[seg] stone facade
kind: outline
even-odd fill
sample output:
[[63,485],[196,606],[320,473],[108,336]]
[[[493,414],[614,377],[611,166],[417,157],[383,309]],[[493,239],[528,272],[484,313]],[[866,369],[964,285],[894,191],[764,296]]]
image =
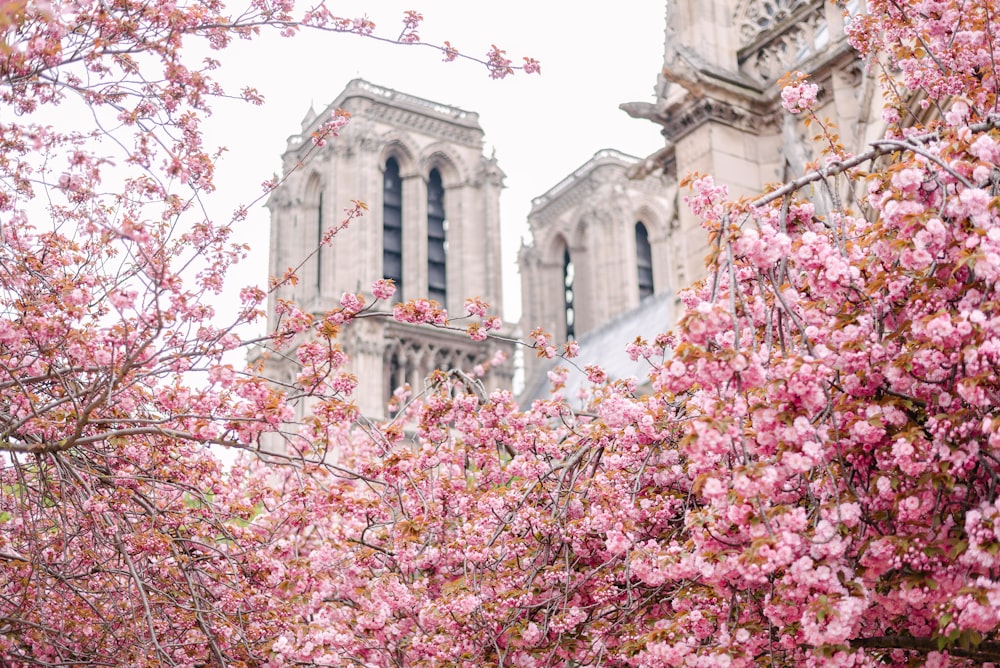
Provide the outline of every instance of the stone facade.
[[[616,317],[639,305],[635,270],[640,259],[633,227],[639,220],[648,226],[654,294],[673,293],[704,276],[708,241],[698,219],[678,197],[678,180],[691,173],[709,174],[728,186],[731,198],[758,194],[767,185],[801,175],[818,154],[812,137],[819,131],[781,108],[779,79],[790,71],[803,71],[820,87],[818,116],[831,119],[831,127],[848,150],[858,151],[882,133],[881,105],[874,74],[867,72],[845,39],[844,28],[851,14],[865,10],[861,0],[837,4],[822,0],[668,0],[666,7],[665,55],[656,86],[656,101],[621,104],[630,116],[660,124],[666,145],[642,160],[606,149],[535,201],[529,217],[532,239],[520,252],[523,304],[522,330],[541,326],[562,341],[565,337],[600,340],[602,346],[625,345],[636,335],[616,327]],[[535,387],[549,365],[533,359],[526,362],[526,387]],[[676,301],[655,301],[664,319],[661,330],[669,329],[678,313]],[[566,250],[572,263],[572,284],[567,291]],[[844,182],[842,191],[830,195],[850,199],[852,194]],[[618,329],[620,344],[611,343],[610,331]]]
[[[519,253],[523,302],[522,335],[539,325],[559,340],[591,336],[609,347],[616,321],[649,298],[669,329],[677,315],[676,292],[703,276],[707,239],[695,215],[680,201],[678,179],[698,171],[728,185],[732,197],[748,196],[804,172],[818,155],[811,128],[781,108],[779,79],[788,71],[803,71],[820,87],[818,116],[827,118],[847,150],[859,151],[882,132],[878,86],[846,42],[843,31],[850,14],[864,10],[863,0],[835,4],[822,0],[671,0],[666,3],[665,52],[654,101],[620,105],[629,115],[661,125],[665,145],[643,160],[606,148],[534,201],[528,220],[532,239]],[[500,310],[501,284],[499,196],[503,175],[495,161],[482,155],[483,133],[476,114],[356,80],[321,114],[309,113],[284,153],[286,173],[305,159],[311,134],[336,107],[353,115],[342,137],[313,155],[272,197],[271,272],[276,275],[305,258],[317,245],[320,231],[336,224],[352,199],[367,201],[370,213],[302,266],[299,285],[278,292],[317,313],[333,307],[344,290],[364,292],[374,279],[388,275],[400,282],[402,298],[438,296],[451,312],[461,312],[464,297],[477,294]],[[466,366],[490,356],[498,343],[480,347],[464,337],[375,320],[348,329],[344,343],[361,382],[358,402],[366,416],[381,416],[391,388],[406,381],[418,389],[433,368]],[[527,355],[526,382],[530,388],[549,366]],[[499,371],[487,379],[490,386],[510,387],[510,371]],[[283,361],[277,372],[292,379],[295,366]],[[832,197],[851,199],[847,182]],[[386,190],[398,173],[398,189]]]
[[[311,110],[302,121],[300,132],[290,137],[283,158],[286,179],[267,202],[271,213],[270,271],[275,277],[300,264],[298,285],[285,285],[272,295],[268,308],[273,322],[275,299],[291,299],[307,311],[320,314],[336,306],[345,291],[363,293],[371,302],[370,285],[381,277],[395,278],[400,299],[434,296],[452,313],[464,314],[464,298],[477,294],[502,316],[499,197],[504,175],[494,159],[483,155],[483,132],[476,114],[355,79],[320,115]],[[492,357],[500,342],[476,343],[463,334],[411,326],[382,318],[359,321],[346,329],[341,342],[359,382],[355,400],[364,416],[382,418],[393,388],[406,382],[419,391],[431,369],[464,368]],[[310,137],[336,108],[349,112],[352,118],[339,138],[314,151]],[[338,226],[355,199],[367,203],[368,213],[337,234],[333,243],[314,253],[325,230]],[[269,373],[281,382],[291,382],[297,372],[296,364],[289,357],[267,359]],[[510,387],[512,372],[499,366],[484,379],[488,387]]]
[[[858,151],[882,133],[881,106],[875,75],[867,71],[845,39],[844,27],[851,14],[865,10],[861,0],[837,4],[822,0],[690,0],[667,3],[664,63],[656,85],[656,103],[628,103],[620,106],[632,116],[660,124],[666,145],[641,163],[631,176],[639,177],[657,174],[671,182],[694,172],[713,175],[717,182],[728,184],[732,198],[760,193],[764,186],[801,175],[817,154],[813,138],[819,128],[805,128],[802,117],[789,114],[781,108],[779,80],[788,72],[801,71],[820,87],[818,117],[831,119],[831,127],[848,150]],[[691,279],[701,277],[707,242],[696,218],[685,205],[678,207],[677,233],[684,237],[688,255],[678,259]]]
[[[653,177],[637,181],[627,176],[640,162],[638,158],[605,148],[549,191],[533,200],[528,220],[533,243],[520,249],[519,260],[522,288],[523,323],[528,330],[539,325],[559,341],[581,337],[596,327],[638,306],[645,297],[673,291],[688,283],[686,277],[673,259],[684,255],[684,248],[670,245],[683,240],[671,231],[676,222],[676,186]],[[529,383],[540,367],[535,356],[526,356],[526,376]]]

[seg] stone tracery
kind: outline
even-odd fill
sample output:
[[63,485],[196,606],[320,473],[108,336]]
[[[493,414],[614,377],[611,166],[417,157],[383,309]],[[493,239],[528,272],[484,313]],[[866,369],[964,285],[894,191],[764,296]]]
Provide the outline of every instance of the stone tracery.
[[436,369],[447,371],[454,369],[470,372],[477,363],[484,362],[488,356],[481,351],[460,346],[449,346],[435,341],[405,340],[394,338],[387,340],[387,345],[383,354],[386,378],[384,385],[389,399],[398,387],[409,384],[413,391],[418,392],[422,390],[426,381]]
[[737,8],[734,17],[740,36],[740,46],[745,47],[756,41],[760,35],[774,28],[800,8],[808,4],[810,0],[743,0]]
[[815,0],[743,0],[736,9],[733,19],[738,31],[740,48],[738,55],[741,71],[763,84],[771,84],[783,74],[805,59],[822,50],[829,42],[828,28],[822,3]]

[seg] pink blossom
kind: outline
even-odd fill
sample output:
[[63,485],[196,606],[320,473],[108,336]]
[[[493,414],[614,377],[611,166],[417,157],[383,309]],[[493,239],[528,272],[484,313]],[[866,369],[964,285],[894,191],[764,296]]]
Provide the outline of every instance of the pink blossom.
[[625,534],[618,530],[612,530],[607,533],[606,544],[606,548],[608,552],[614,555],[620,555],[625,553],[631,546],[631,542]]
[[970,110],[968,103],[962,99],[954,100],[949,109],[945,114],[945,119],[951,127],[956,127],[964,123],[968,118]]
[[494,44],[487,54],[487,66],[489,70],[491,78],[498,79],[502,79],[512,74],[514,70],[511,66],[511,60],[506,57],[506,51],[499,48]]
[[345,311],[352,314],[360,312],[364,307],[364,299],[361,295],[352,293],[343,293],[340,302],[341,308]]
[[481,317],[485,317],[487,312],[488,306],[478,298],[470,298],[465,300],[465,310],[468,315]]
[[970,147],[970,152],[981,160],[992,165],[1000,164],[1000,145],[994,137],[988,134],[981,134]]
[[540,640],[542,636],[541,630],[539,628],[534,622],[529,622],[521,634],[521,640],[528,646],[532,646]]
[[389,279],[379,279],[373,283],[371,290],[373,295],[376,299],[387,300],[391,299],[395,293],[396,289],[393,281]]
[[781,93],[782,105],[785,110],[793,114],[797,114],[803,111],[812,109],[815,104],[819,89],[818,85],[807,83],[800,78],[805,76],[799,73],[800,79],[797,83],[787,85],[783,87]]
[[466,331],[470,338],[475,341],[484,341],[488,338],[488,333],[487,329],[479,323],[473,323],[467,326]]

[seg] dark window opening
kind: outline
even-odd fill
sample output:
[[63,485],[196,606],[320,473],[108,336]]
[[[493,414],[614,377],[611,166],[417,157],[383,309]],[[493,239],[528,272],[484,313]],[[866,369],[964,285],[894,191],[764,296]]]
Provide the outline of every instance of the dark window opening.
[[564,304],[566,324],[566,340],[575,338],[575,323],[574,292],[573,288],[575,269],[571,260],[568,247],[564,250],[563,272]]
[[429,175],[428,182],[427,222],[428,232],[428,298],[438,301],[442,306],[446,306],[447,288],[447,279],[446,260],[447,242],[446,238],[447,226],[444,207],[444,189],[440,173],[437,169],[432,169]]
[[[391,406],[395,395],[395,390],[406,384],[406,367],[401,357],[401,353],[393,351],[389,359],[386,390],[387,394],[386,400]],[[396,406],[390,411],[390,415],[395,415],[402,406]]]
[[636,222],[635,230],[636,260],[639,296],[640,300],[654,293],[652,258],[651,247],[645,225],[641,222]]
[[323,194],[321,191],[318,196],[316,228],[317,228],[317,238],[316,242],[317,246],[316,269],[316,290],[317,296],[322,296],[323,251],[324,226],[323,205]]
[[383,277],[394,281],[396,288],[394,299],[397,302],[402,300],[403,287],[402,258],[402,185],[399,166],[395,158],[388,158],[385,167],[383,185]]

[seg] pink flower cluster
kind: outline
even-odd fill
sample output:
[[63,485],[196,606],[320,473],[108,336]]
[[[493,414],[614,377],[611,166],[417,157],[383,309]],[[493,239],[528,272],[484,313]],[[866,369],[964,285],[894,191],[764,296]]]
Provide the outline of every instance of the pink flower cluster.
[[337,137],[342,129],[350,122],[350,114],[342,109],[335,109],[331,114],[330,119],[318,127],[312,134],[311,139],[313,144],[318,147],[323,147],[330,138]]
[[378,279],[372,285],[371,290],[374,297],[380,300],[388,300],[392,298],[396,291],[394,282],[390,279]]
[[401,303],[395,304],[393,308],[393,316],[396,321],[414,324],[427,324],[441,326],[447,325],[448,321],[447,313],[435,300],[421,299],[416,299]]
[[[208,302],[240,255],[225,227],[204,221],[173,231],[189,201],[169,188],[210,186],[213,160],[200,146],[198,119],[214,89],[204,70],[189,69],[164,31],[205,34],[215,49],[269,21],[288,33],[298,28],[290,0],[253,0],[247,24],[227,29],[215,3],[145,3],[129,23],[79,2],[70,14],[36,3],[0,5],[0,23],[15,26],[0,95],[17,120],[50,101],[64,53],[80,54],[90,76],[142,76],[145,60],[107,60],[153,44],[163,50],[164,80],[147,79],[131,109],[99,87],[86,91],[93,106],[112,105],[126,133],[175,117],[174,135],[129,134],[127,165],[141,173],[116,189],[96,188],[106,171],[73,134],[9,123],[2,128],[3,172],[0,308],[0,600],[4,601],[0,654],[7,663],[182,665],[457,665],[666,667],[978,665],[996,661],[1000,630],[1000,205],[997,200],[996,52],[995,5],[985,0],[874,0],[847,27],[854,44],[894,76],[881,95],[894,104],[921,98],[942,116],[876,141],[866,174],[845,171],[852,198],[812,196],[846,191],[826,170],[805,174],[801,186],[737,204],[709,177],[695,177],[688,201],[711,235],[708,278],[681,293],[684,312],[672,334],[634,340],[626,352],[649,366],[647,379],[619,379],[599,366],[572,362],[579,346],[536,328],[525,343],[543,357],[570,360],[550,371],[553,394],[522,408],[508,390],[487,391],[480,379],[490,365],[431,373],[425,385],[397,391],[395,418],[375,423],[350,401],[356,384],[336,337],[360,317],[381,317],[356,293],[318,320],[286,297],[294,269],[273,281],[274,294],[245,289],[236,322],[221,323]],[[275,334],[257,341],[246,367],[229,358],[266,297],[273,305]],[[415,300],[392,307],[398,321],[457,329],[436,301]],[[813,110],[818,90],[800,77],[781,93],[789,112]],[[369,34],[371,21],[337,19],[316,5],[307,24]],[[465,304],[477,339],[501,326],[480,300]],[[53,199],[41,219],[23,202],[39,179]],[[515,68],[496,46],[487,58],[498,77]],[[223,468],[213,448],[253,455]],[[60,150],[68,166],[30,170]],[[562,396],[573,375],[587,378],[579,396]],[[379,280],[370,293],[391,301],[393,285]],[[272,374],[277,359],[295,372]],[[818,164],[841,158],[833,147]]]
[[798,114],[804,111],[812,110],[816,102],[819,89],[818,85],[805,82],[805,74],[797,73],[797,80],[784,86],[781,91],[782,107],[791,114]]

